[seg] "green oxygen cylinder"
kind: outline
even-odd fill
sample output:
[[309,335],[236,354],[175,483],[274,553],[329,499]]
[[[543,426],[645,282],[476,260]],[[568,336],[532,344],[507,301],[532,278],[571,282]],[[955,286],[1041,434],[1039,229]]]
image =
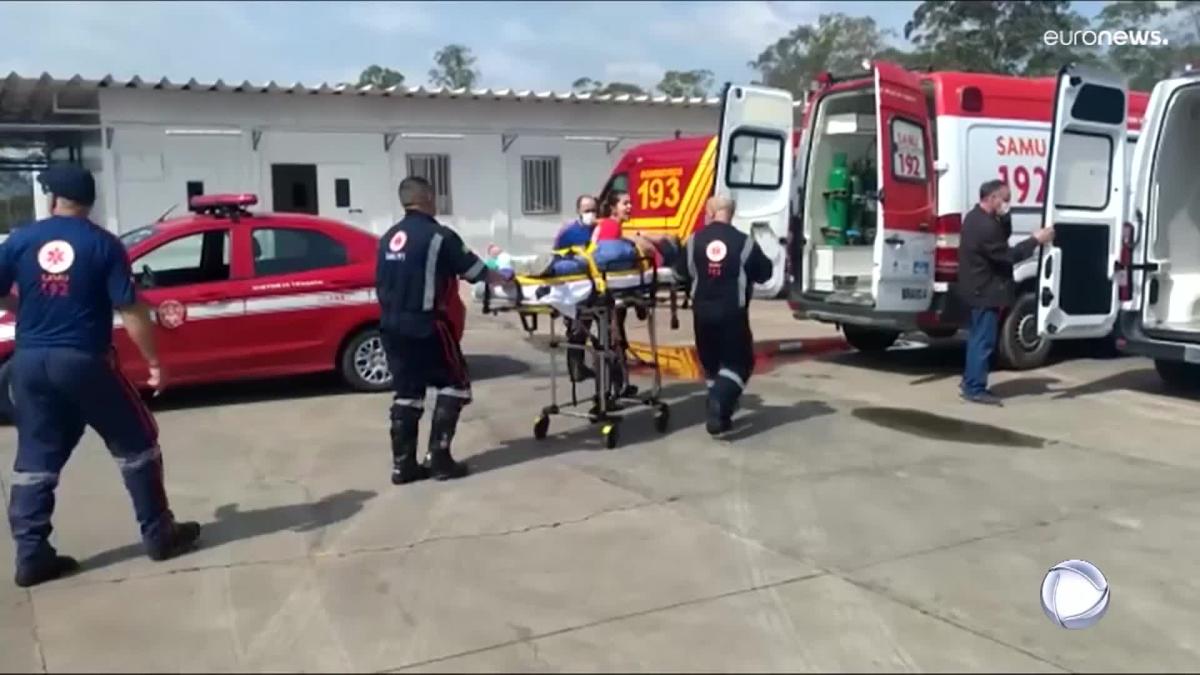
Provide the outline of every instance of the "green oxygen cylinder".
[[846,231],[848,223],[850,199],[850,174],[847,164],[847,153],[836,153],[833,157],[833,167],[828,177],[827,204],[827,227],[825,233],[826,245],[841,246],[846,244]]
[[862,218],[863,208],[863,180],[861,174],[857,171],[853,171],[850,175],[848,226],[846,232],[847,243],[851,245],[863,244]]

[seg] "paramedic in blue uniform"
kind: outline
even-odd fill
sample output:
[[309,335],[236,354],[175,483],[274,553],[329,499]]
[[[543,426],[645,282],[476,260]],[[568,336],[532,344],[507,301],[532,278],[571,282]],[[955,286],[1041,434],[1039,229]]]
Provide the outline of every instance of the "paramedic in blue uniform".
[[718,196],[709,199],[706,209],[707,224],[693,235],[676,264],[677,275],[691,283],[695,342],[708,387],[708,417],[706,427],[711,436],[724,433],[732,427],[731,419],[752,372],[754,363],[753,337],[749,321],[749,306],[754,284],[767,282],[772,276],[772,264],[754,240],[731,224],[736,204],[731,198]]
[[[165,560],[188,550],[200,535],[197,522],[176,523],[165,490],[157,425],[134,387],[119,370],[112,344],[114,310],[120,313],[126,330],[149,365],[149,385],[160,390],[162,382],[149,310],[137,300],[128,254],[116,237],[87,219],[95,198],[95,182],[90,172],[76,165],[51,167],[38,178],[49,197],[51,217],[21,228],[0,245],[0,284],[7,307],[17,306],[16,343],[11,363],[11,386],[18,440],[8,515],[16,547],[16,583],[23,588],[62,576],[78,568],[75,560],[58,554],[48,541],[60,473],[88,425],[99,434],[116,460],[133,503],[146,552],[153,560]],[[19,294],[14,302],[10,290],[15,282]]]
[[[577,218],[563,227],[555,238],[554,251],[576,246],[587,248],[591,242],[597,214],[597,202],[591,195],[581,195],[576,199]],[[586,344],[590,329],[590,320],[575,320],[564,317],[568,336],[568,344],[573,346],[567,353],[568,374],[572,381],[579,382],[591,379],[595,375],[585,362],[585,353],[582,348]]]
[[[436,221],[435,195],[430,182],[418,177],[405,178],[399,185],[399,195],[406,216],[382,236],[378,253],[376,287],[381,309],[381,332],[393,380],[394,396],[390,414],[393,463],[392,482],[398,486],[431,476],[439,480],[463,477],[468,473],[467,465],[455,461],[449,451],[462,408],[472,401],[471,384],[464,359],[446,311],[446,294],[457,290],[456,277],[475,283],[504,284],[507,279],[487,268],[482,260],[463,243],[457,233]],[[417,462],[418,433],[428,387],[438,390],[431,425],[428,468]]]

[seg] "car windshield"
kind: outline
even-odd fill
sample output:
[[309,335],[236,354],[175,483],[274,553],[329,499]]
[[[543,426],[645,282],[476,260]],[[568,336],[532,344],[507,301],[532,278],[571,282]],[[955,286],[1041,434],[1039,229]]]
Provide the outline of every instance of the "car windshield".
[[151,236],[155,230],[154,226],[150,225],[135,229],[119,235],[119,239],[127,250],[133,246]]

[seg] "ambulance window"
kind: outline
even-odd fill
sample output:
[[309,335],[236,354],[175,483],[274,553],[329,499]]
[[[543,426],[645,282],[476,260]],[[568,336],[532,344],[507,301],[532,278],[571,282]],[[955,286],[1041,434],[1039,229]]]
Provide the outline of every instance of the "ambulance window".
[[1071,115],[1075,119],[1106,124],[1119,124],[1124,122],[1126,117],[1126,106],[1124,93],[1118,89],[1097,85],[1085,84],[1081,89],[1072,106]]
[[732,188],[776,189],[782,184],[782,167],[784,152],[784,139],[777,136],[757,132],[739,131],[732,136],[727,164],[727,185]]
[[1056,149],[1056,155],[1062,158],[1055,170],[1055,203],[1058,208],[1089,210],[1103,210],[1108,206],[1110,189],[1110,171],[1114,153],[1112,139],[1105,135],[1065,131],[1059,140],[1062,149]]
[[924,127],[917,123],[898,117],[893,117],[890,124],[891,154],[891,171],[894,178],[901,181],[924,182],[927,177],[926,154],[924,131]]

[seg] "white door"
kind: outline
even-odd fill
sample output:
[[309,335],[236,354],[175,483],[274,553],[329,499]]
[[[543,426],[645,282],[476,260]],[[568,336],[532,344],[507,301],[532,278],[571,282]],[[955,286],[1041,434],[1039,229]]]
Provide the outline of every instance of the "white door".
[[357,164],[337,163],[320,163],[318,167],[318,205],[321,216],[352,224],[365,229],[370,229],[369,217],[365,210],[368,185],[364,185],[362,166]]
[[792,136],[794,108],[792,94],[783,90],[754,86],[729,85],[725,89],[717,158],[716,194],[730,196],[737,202],[733,225],[750,234],[773,264],[772,277],[767,283],[755,286],[755,294],[762,297],[776,297],[784,288],[786,259],[785,240],[789,223],[793,162]]
[[932,306],[936,241],[933,229],[935,214],[934,183],[937,174],[932,170],[932,132],[929,110],[919,76],[892,64],[880,62],[874,65],[877,118],[877,183],[880,187],[877,227],[873,255],[872,292],[877,310],[888,312],[922,312]]
[[1113,276],[1119,255],[1128,186],[1125,174],[1128,96],[1126,79],[1114,74],[1088,68],[1066,67],[1059,73],[1053,113],[1046,200],[1043,209],[1043,222],[1054,226],[1056,238],[1051,247],[1043,247],[1039,267],[1038,334],[1053,339],[1101,338],[1110,334],[1116,322],[1118,296]]
[[1138,141],[1132,153],[1130,184],[1131,188],[1129,220],[1134,227],[1133,236],[1134,241],[1131,259],[1128,300],[1121,304],[1124,310],[1136,310],[1141,307],[1145,281],[1169,261],[1155,253],[1155,241],[1157,233],[1146,229],[1149,224],[1157,222],[1156,203],[1159,180],[1154,170],[1160,149],[1171,140],[1164,138],[1164,127],[1169,112],[1179,99],[1177,95],[1184,88],[1200,87],[1200,74],[1161,81],[1153,89],[1146,111]]

